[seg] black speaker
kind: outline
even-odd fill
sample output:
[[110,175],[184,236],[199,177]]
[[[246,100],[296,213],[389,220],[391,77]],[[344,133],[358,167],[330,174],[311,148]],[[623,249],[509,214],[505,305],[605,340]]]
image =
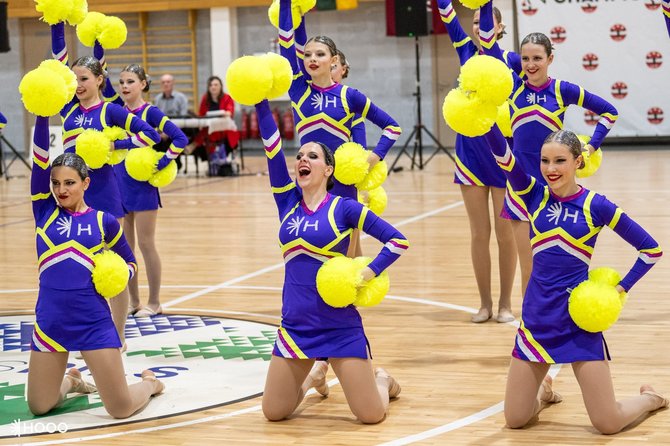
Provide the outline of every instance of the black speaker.
[[0,1],[0,52],[10,52],[8,29],[7,22],[7,2]]
[[387,35],[392,36],[405,37],[424,36],[429,34],[428,20],[427,15],[427,4],[426,0],[386,0]]

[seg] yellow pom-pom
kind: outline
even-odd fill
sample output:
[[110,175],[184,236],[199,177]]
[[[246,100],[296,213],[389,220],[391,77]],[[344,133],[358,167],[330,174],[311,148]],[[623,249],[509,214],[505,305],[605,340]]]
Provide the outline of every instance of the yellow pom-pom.
[[112,151],[108,161],[108,164],[113,165],[119,164],[124,161],[129,151],[126,149],[117,149]]
[[513,84],[513,80],[511,72],[505,63],[491,56],[483,55],[470,58],[462,67],[459,78],[460,84],[460,88],[472,95],[472,92],[476,92],[475,98],[481,101],[489,102],[497,106],[505,102],[512,92]]
[[273,81],[271,89],[267,92],[267,99],[273,99],[279,97],[287,93],[291,85],[293,78],[293,74],[291,66],[287,59],[275,53],[267,53],[261,57],[264,59],[271,71],[273,76]]
[[274,79],[272,71],[265,59],[253,56],[244,56],[232,62],[226,73],[226,83],[230,96],[238,103],[251,106],[260,102],[268,96],[268,92],[272,89]]
[[511,124],[511,120],[509,104],[505,102],[498,106],[498,111],[496,121],[496,123],[502,134],[506,137],[512,137],[513,135]]
[[386,179],[388,174],[388,168],[387,163],[383,160],[381,160],[371,168],[362,181],[356,184],[357,189],[362,190],[370,190],[375,189],[382,185]]
[[[390,280],[387,272],[383,271],[381,274],[373,278],[358,289],[356,300],[354,302],[354,306],[369,307],[377,305],[383,301],[390,288]],[[367,266],[372,260],[370,257],[357,257],[353,260],[359,265],[361,269]]]
[[80,24],[85,18],[88,13],[88,7],[87,0],[73,0],[73,7],[70,14],[67,18],[68,23],[73,26]]
[[622,279],[622,276],[615,269],[607,267],[600,267],[589,271],[588,276],[589,280],[594,282],[606,284],[613,287],[619,284]]
[[83,158],[89,168],[96,169],[100,168],[109,161],[111,153],[111,141],[105,136],[103,132],[93,129],[86,129],[76,138],[75,149],[76,153]]
[[54,75],[53,71],[43,68],[37,68],[27,73],[22,79],[19,85],[19,91],[22,97],[21,98],[27,110],[35,115],[47,117],[58,113],[72,97],[68,93],[68,89],[63,77]]
[[93,256],[94,267],[92,273],[92,278],[96,291],[102,296],[107,299],[113,298],[121,293],[126,288],[129,278],[129,270],[125,260],[113,251],[104,251]]
[[497,115],[497,109],[496,105],[479,101],[468,97],[461,89],[452,89],[445,98],[443,106],[443,115],[446,122],[453,130],[465,136],[472,137],[483,135],[489,131],[495,122]]
[[[159,188],[164,187],[172,183],[176,179],[178,171],[177,166],[175,161],[173,160],[164,168],[155,173],[149,180],[149,183],[155,187]],[[158,152],[162,156],[165,154]]]
[[105,19],[105,15],[101,13],[93,11],[89,11],[84,19],[76,26],[76,33],[80,41],[84,46],[93,47],[101,29],[101,22]]
[[390,280],[387,271],[383,271],[381,274],[373,278],[360,288],[357,294],[357,298],[354,302],[355,306],[369,307],[377,305],[382,302],[386,295],[387,295],[390,288]]
[[106,16],[100,23],[99,33],[97,39],[104,49],[117,49],[125,43],[127,36],[127,28],[123,20],[115,16]]
[[575,324],[584,330],[591,332],[599,332],[604,331],[611,327],[617,320],[622,308],[622,304],[619,294],[613,286],[588,280],[579,284],[570,294],[568,306],[569,313]]
[[385,210],[387,206],[388,198],[386,193],[383,187],[378,187],[369,191],[359,190],[358,193],[358,201],[365,205],[373,212],[377,215],[382,215]]
[[[268,10],[268,17],[270,22],[275,28],[279,28],[279,10],[280,8],[278,0],[274,0],[270,6]],[[295,2],[292,6],[292,13],[293,29],[297,28],[301,24],[302,18],[302,11]]]
[[335,167],[334,176],[339,182],[346,185],[350,185],[358,183],[362,181],[369,170],[368,153],[361,145],[353,142],[347,142],[340,145],[334,153],[335,161]]
[[592,175],[598,170],[601,165],[602,161],[602,150],[598,147],[593,153],[589,154],[588,150],[583,151],[582,153],[584,160],[584,167],[580,169],[577,169],[576,174],[577,178],[583,178],[588,177]]
[[466,8],[474,10],[478,10],[481,6],[485,5],[489,0],[461,0],[461,2]]
[[73,71],[60,61],[53,59],[49,59],[40,63],[39,68],[42,69],[47,69],[62,77],[65,83],[67,91],[67,95],[70,99],[74,97],[78,85],[76,76]]
[[148,181],[156,171],[157,158],[156,157],[156,151],[149,147],[143,147],[130,150],[125,159],[125,168],[130,177],[138,181]]
[[43,13],[42,20],[50,25],[54,25],[67,19],[71,14],[73,7],[73,0],[35,0],[37,12]]
[[581,142],[582,146],[583,147],[588,144],[589,144],[591,137],[587,135],[582,134],[578,134],[576,135],[580,142]]
[[115,126],[110,127],[105,127],[102,132],[112,141],[124,139],[128,137],[126,130],[121,127]]
[[325,303],[333,307],[340,308],[345,307],[351,304],[356,300],[358,288],[362,280],[361,276],[362,266],[349,257],[339,256],[328,260],[320,267],[317,273],[316,282],[318,292]]
[[299,10],[302,15],[306,14],[308,12],[316,6],[317,1],[315,0],[294,0],[294,4]]

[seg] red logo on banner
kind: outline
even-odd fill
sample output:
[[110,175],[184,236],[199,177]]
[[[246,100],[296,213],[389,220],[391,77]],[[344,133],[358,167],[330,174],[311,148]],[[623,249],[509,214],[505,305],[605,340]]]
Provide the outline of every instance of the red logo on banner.
[[624,25],[622,24],[614,24],[610,29],[610,37],[615,41],[621,41],[625,39],[626,35],[626,29]]
[[661,4],[659,1],[655,0],[649,0],[645,1],[645,7],[649,10],[658,10]]
[[653,107],[648,110],[647,115],[648,121],[652,124],[658,124],[662,123],[664,118],[663,115],[664,114],[662,109],[658,107]]
[[531,3],[530,0],[524,0],[521,7],[524,14],[530,16],[534,15],[537,11],[537,8],[534,8]]
[[565,41],[567,36],[566,35],[566,30],[564,27],[560,26],[556,26],[551,29],[550,34],[551,39],[553,43],[561,43]]
[[591,71],[595,70],[598,66],[599,64],[599,60],[597,55],[592,53],[587,53],[582,57],[583,68],[587,70],[587,71]]
[[654,69],[660,67],[662,64],[662,55],[660,52],[656,51],[650,51],[646,56],[646,63],[648,67]]
[[595,113],[589,110],[585,110],[584,115],[584,120],[587,125],[591,125],[594,126],[598,123],[600,116]]
[[581,6],[581,9],[586,13],[590,13],[594,12],[597,8],[597,6],[590,3],[589,3]]
[[628,93],[627,89],[627,85],[623,82],[614,82],[616,83],[612,84],[611,91],[612,96],[617,99],[622,99],[626,97]]

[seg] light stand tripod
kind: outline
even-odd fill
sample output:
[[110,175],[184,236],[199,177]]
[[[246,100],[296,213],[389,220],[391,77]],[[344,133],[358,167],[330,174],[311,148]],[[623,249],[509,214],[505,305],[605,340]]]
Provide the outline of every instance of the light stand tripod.
[[[402,167],[395,169],[396,164],[403,155],[408,156],[411,160],[411,170],[416,166],[422,170],[434,156],[441,151],[448,155],[452,161],[456,162],[453,156],[422,123],[421,102],[420,74],[419,51],[419,38],[415,34],[415,52],[416,74],[416,90],[413,94],[417,100],[417,120],[406,142],[397,156],[389,168],[389,173],[402,169]],[[423,145],[422,132],[426,132],[435,144],[437,148],[424,162],[423,157]],[[408,145],[414,140],[414,146],[411,156],[409,152]],[[416,159],[418,153],[418,163]]]
[[[8,171],[9,168],[18,158],[30,171],[31,167],[28,163],[23,157],[4,136],[0,132],[0,175],[4,175],[7,181],[10,177]],[[3,143],[9,147],[13,153],[13,157],[8,163],[5,159],[3,152]]]

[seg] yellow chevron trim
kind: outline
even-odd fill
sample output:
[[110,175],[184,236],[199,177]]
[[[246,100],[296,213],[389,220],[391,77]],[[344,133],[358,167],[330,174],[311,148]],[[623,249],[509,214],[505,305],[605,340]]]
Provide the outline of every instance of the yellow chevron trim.
[[[300,349],[295,342],[289,335],[287,331],[282,327],[279,328],[279,329],[283,338],[298,357],[300,359],[307,359],[307,357]],[[279,339],[278,342],[282,342]]]
[[294,182],[291,182],[286,185],[282,187],[271,187],[271,190],[273,194],[280,194],[286,192],[295,188],[296,186]]
[[38,263],[41,263],[45,258],[64,250],[68,248],[73,248],[87,257],[87,258],[92,259],[93,253],[96,247],[90,249],[86,247],[74,240],[69,240],[69,241],[56,246],[53,246],[49,249],[40,255],[38,259]]
[[43,332],[39,326],[36,321],[34,324],[34,330],[38,333],[39,337],[43,340],[58,352],[66,352],[67,350],[61,345]]
[[522,330],[527,340],[547,363],[554,363],[554,360],[547,352],[534,338],[532,334],[525,326],[522,318],[521,320],[519,329]]
[[32,201],[37,201],[50,198],[52,196],[51,193],[52,192],[46,192],[44,193],[38,193],[30,196]]

